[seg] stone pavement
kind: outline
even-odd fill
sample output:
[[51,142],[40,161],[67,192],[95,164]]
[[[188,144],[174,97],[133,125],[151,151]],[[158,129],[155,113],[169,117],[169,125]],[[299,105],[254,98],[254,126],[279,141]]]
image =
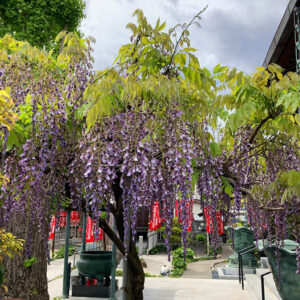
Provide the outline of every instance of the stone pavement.
[[[50,262],[50,265],[48,265],[47,272],[47,274],[48,282],[53,280],[58,277],[63,275],[64,261],[64,259],[58,259]],[[70,256],[69,256],[68,260],[71,264],[72,268],[73,266],[74,255]],[[76,264],[77,260],[79,257],[77,254],[75,258],[75,262]]]
[[[239,281],[225,280],[203,279],[179,278],[146,278],[145,281],[144,300],[219,300],[254,300],[247,290],[242,290],[238,282]],[[62,277],[49,283],[49,289],[50,299],[53,300],[53,297],[57,297],[61,295],[62,283]],[[71,297],[69,298],[75,300],[104,300],[104,298],[93,298]],[[122,300],[120,289],[117,294],[117,300]],[[245,283],[246,287],[247,283]]]
[[163,266],[165,265],[171,269],[171,262],[172,261],[168,262],[168,258],[167,254],[157,254],[153,255],[143,255],[142,257],[146,263],[148,267],[144,268],[144,272],[147,273],[154,275],[160,275],[160,271]]
[[[211,279],[211,264],[222,261],[230,256],[232,251],[227,244],[223,244],[222,258],[216,260],[200,261],[188,264],[186,272],[179,278],[167,278],[159,277],[155,278],[147,277],[145,281],[144,300],[191,300],[241,300],[251,300],[253,299],[245,289],[243,292],[237,281],[219,280]],[[61,296],[62,292],[63,278],[63,259],[51,261],[48,267],[48,287],[50,299]],[[148,267],[143,270],[149,274],[159,275],[161,267],[165,264],[170,267],[170,262],[167,262],[167,254],[158,254],[156,255],[142,255]],[[94,298],[70,297],[70,299],[83,300],[88,299],[97,300],[101,298]],[[121,291],[119,290],[116,297],[121,300]],[[121,276],[119,279],[119,286],[123,285]],[[73,255],[69,259],[73,266]]]
[[177,278],[176,278],[146,278],[144,294],[144,300],[216,300],[253,300],[248,291],[240,289],[241,287],[237,281],[206,279]]
[[207,260],[194,262],[187,265],[187,269],[181,277],[182,278],[188,278],[207,279],[211,279],[212,277],[212,270],[211,268],[212,264],[220,263],[225,260],[229,258],[229,257],[233,252],[234,251],[230,248],[229,244],[221,244],[222,248],[221,258],[213,260]]

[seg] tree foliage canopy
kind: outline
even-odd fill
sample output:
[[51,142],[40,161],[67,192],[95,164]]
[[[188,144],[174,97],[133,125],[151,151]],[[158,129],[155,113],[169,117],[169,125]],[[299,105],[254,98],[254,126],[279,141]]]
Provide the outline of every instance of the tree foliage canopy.
[[[267,68],[259,68],[257,73],[248,76],[233,68],[217,65],[212,72],[201,66],[190,45],[188,28],[200,19],[200,13],[189,23],[165,31],[166,24],[158,20],[155,27],[148,23],[142,11],[138,10],[134,13],[138,22],[127,26],[132,31],[131,42],[121,47],[114,66],[106,70],[92,72],[91,39],[82,40],[74,33],[62,33],[56,38],[63,41],[62,53],[54,59],[51,52],[36,49],[25,42],[18,42],[9,35],[2,38],[0,44],[1,66],[0,89],[9,89],[19,119],[2,143],[2,169],[11,179],[8,187],[2,189],[1,199],[5,220],[15,209],[25,214],[30,211],[27,227],[37,223],[48,228],[51,214],[63,205],[78,208],[85,207],[123,253],[127,251],[130,263],[139,274],[143,272],[135,248],[123,242],[130,236],[135,239],[137,216],[141,207],[151,208],[155,201],[159,203],[164,220],[167,247],[172,228],[176,197],[179,201],[180,219],[182,223],[182,238],[185,244],[190,203],[196,185],[202,201],[213,219],[213,245],[216,250],[219,242],[216,216],[218,209],[230,220],[234,219],[233,212],[244,206],[248,212],[250,225],[258,239],[264,233],[270,241],[275,239],[280,244],[288,229],[299,240],[299,196],[299,117],[295,112],[300,103],[300,76],[293,73],[284,74],[280,66],[272,65]],[[118,237],[108,225],[108,219],[98,217],[104,212],[110,212],[116,217]],[[26,251],[30,254],[30,230],[28,232]],[[41,230],[42,238],[47,239],[47,230]],[[144,276],[136,276],[140,287]]]
[[85,1],[81,0],[36,0],[32,1],[20,0],[9,0],[0,2],[0,36],[4,36],[6,34],[11,34],[16,39],[20,41],[26,40],[33,46],[50,48],[53,43],[55,38],[60,31],[65,30],[71,32],[77,30],[84,16]]

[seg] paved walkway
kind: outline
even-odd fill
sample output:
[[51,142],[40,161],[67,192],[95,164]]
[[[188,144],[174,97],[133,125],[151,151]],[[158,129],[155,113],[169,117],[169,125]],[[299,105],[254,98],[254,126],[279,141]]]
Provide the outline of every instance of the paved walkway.
[[222,244],[222,249],[221,258],[214,260],[207,260],[194,262],[187,265],[187,269],[181,277],[182,278],[188,278],[207,279],[211,279],[212,277],[212,271],[211,266],[216,263],[221,262],[229,258],[229,256],[234,252],[230,249],[229,244]]
[[[216,260],[200,261],[188,264],[186,272],[179,278],[145,278],[144,300],[185,300],[189,299],[206,300],[252,300],[247,291],[242,291],[237,281],[219,280],[215,280],[211,279],[211,265],[216,262],[222,261],[230,256],[232,251],[227,244],[223,244],[222,258]],[[61,296],[62,292],[63,278],[63,259],[59,259],[51,262],[47,272],[49,282],[48,287],[50,299]],[[149,274],[159,275],[161,267],[165,264],[170,267],[170,262],[168,262],[166,254],[156,255],[142,255],[148,267],[143,270]],[[117,298],[121,300],[121,290],[117,294]],[[88,298],[77,298],[69,297],[74,300],[77,299],[84,300]],[[119,278],[119,286],[122,286],[122,278]],[[73,255],[69,259],[73,266]],[[90,298],[88,299],[99,300],[96,298]]]
[[154,275],[160,275],[160,271],[163,266],[165,265],[171,269],[171,262],[172,261],[168,262],[168,258],[167,254],[157,254],[153,255],[143,255],[142,257],[146,263],[148,267],[144,268],[144,272],[147,273]]
[[[189,300],[193,299],[198,300],[253,300],[253,297],[249,294],[247,290],[242,290],[241,287],[237,281],[225,280],[203,279],[179,278],[145,278],[144,300]],[[53,298],[61,295],[62,283],[62,277],[49,283],[49,289],[50,299],[53,300]],[[104,298],[94,298],[70,297],[70,299],[91,300],[104,300]],[[122,300],[120,289],[117,294],[117,300]]]

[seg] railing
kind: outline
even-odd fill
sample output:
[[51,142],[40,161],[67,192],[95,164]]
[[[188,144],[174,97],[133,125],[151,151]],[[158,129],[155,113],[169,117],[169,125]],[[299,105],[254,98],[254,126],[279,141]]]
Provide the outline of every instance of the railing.
[[271,271],[269,271],[261,275],[261,288],[262,300],[265,300],[265,296],[264,281],[264,276],[265,276],[271,273]]
[[252,245],[238,251],[238,265],[239,277],[239,281],[240,285],[242,282],[242,288],[244,291],[244,280],[243,267],[243,263],[242,256],[247,253],[256,249],[256,246]]

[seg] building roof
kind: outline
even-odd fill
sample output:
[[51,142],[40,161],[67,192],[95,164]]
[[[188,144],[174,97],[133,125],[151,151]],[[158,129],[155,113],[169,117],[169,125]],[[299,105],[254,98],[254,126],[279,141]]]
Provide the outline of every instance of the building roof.
[[294,8],[300,6],[300,0],[290,0],[290,1],[287,7],[273,39],[270,46],[264,61],[263,65],[266,66],[271,63],[275,63],[281,66],[288,71],[296,71],[296,62],[295,47],[294,24],[294,18],[293,14]]

